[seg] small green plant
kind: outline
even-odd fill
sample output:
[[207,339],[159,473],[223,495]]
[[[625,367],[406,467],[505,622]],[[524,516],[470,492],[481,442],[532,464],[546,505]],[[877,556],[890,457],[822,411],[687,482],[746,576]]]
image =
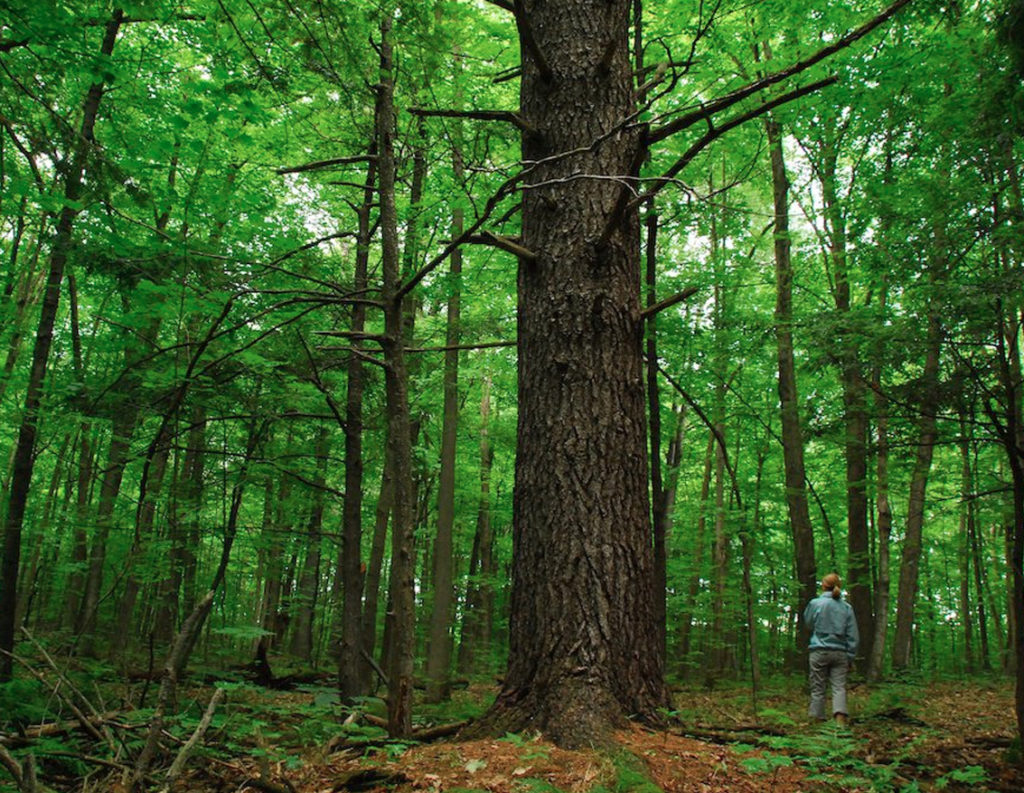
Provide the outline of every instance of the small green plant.
[[937,779],[936,786],[940,789],[944,789],[952,783],[956,783],[970,785],[976,789],[980,786],[988,781],[988,772],[981,766],[972,765],[953,770]]
[[531,793],[562,793],[561,789],[556,786],[547,780],[538,778],[525,778],[520,781]]
[[52,715],[48,705],[52,695],[37,681],[31,680],[16,679],[0,685],[0,728],[21,727],[48,720]]
[[749,773],[762,774],[769,773],[779,768],[793,766],[793,761],[789,756],[765,751],[759,755],[745,758],[740,761],[740,766]]
[[615,783],[610,787],[602,785],[595,786],[590,793],[663,793],[662,789],[650,779],[642,760],[634,755],[627,752],[616,753],[612,760],[616,773]]
[[780,727],[794,727],[797,723],[789,713],[780,710],[769,708],[764,708],[759,711],[759,717],[769,724]]

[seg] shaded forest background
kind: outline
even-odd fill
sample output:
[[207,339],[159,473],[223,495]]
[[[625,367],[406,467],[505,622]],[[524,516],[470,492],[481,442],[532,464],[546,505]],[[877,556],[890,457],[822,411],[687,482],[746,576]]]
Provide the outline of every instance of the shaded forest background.
[[[447,697],[453,680],[501,674],[507,649],[517,415],[516,268],[531,261],[519,239],[520,141],[534,133],[517,109],[519,2],[326,3],[158,2],[3,3],[0,24],[0,238],[4,267],[0,300],[0,436],[5,514],[0,650],[28,653],[23,627],[57,653],[102,659],[122,674],[172,650],[223,666],[253,659],[336,670],[344,696],[367,695],[406,658],[434,701]],[[873,679],[900,670],[961,674],[1018,671],[1024,547],[1024,426],[1021,416],[1022,253],[1020,10],[991,3],[900,2],[875,30],[849,35],[884,10],[870,3],[634,2],[636,117],[654,143],[627,198],[643,214],[647,276],[642,285],[655,569],[667,673],[674,679],[752,679],[801,665],[799,611],[822,571],[843,575],[865,639],[860,668]],[[397,387],[408,393],[408,445],[389,407]],[[5,654],[0,677],[26,674]],[[394,116],[381,102],[393,90]]]

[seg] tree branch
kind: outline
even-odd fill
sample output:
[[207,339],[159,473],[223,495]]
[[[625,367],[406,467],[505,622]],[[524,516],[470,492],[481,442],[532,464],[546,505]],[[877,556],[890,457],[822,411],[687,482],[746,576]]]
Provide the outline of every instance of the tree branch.
[[223,700],[225,692],[223,688],[217,688],[212,696],[200,722],[188,740],[182,747],[166,774],[165,784],[160,793],[167,793],[173,784],[181,774],[188,759],[197,744],[201,741],[212,721],[217,705]]
[[535,262],[538,256],[532,251],[519,244],[515,239],[493,233],[494,232],[485,231],[479,235],[470,237],[466,241],[472,244],[483,244],[498,248],[531,262]]
[[319,161],[312,162],[296,166],[283,166],[276,169],[275,173],[282,175],[294,173],[299,173],[330,168],[337,166],[375,161],[377,156],[365,154],[352,156],[335,158]]
[[410,353],[444,352],[451,351],[474,350],[515,347],[519,343],[513,340],[511,341],[503,341],[476,343],[471,343],[443,346],[437,346],[413,348],[405,348],[405,352]]
[[707,103],[678,119],[649,132],[646,139],[648,145],[661,141],[725,109],[770,86],[785,80],[815,65],[833,54],[851,45],[887,21],[913,0],[898,0],[882,12],[839,40],[787,68],[767,75],[725,96]]
[[332,330],[328,331],[313,331],[314,335],[323,336],[344,338],[363,341],[371,341],[379,343],[386,341],[386,337],[380,334],[374,334],[360,331],[342,330]]
[[658,179],[660,183],[633,199],[627,208],[631,209],[639,206],[657,194],[679,174],[704,148],[727,132],[775,108],[839,81],[837,77],[831,76],[782,95],[773,100],[732,118],[717,127],[709,119],[709,129],[704,135],[688,148],[686,152],[665,172]]
[[496,190],[488,200],[481,215],[463,233],[446,245],[444,249],[409,278],[405,282],[397,291],[395,298],[401,299],[410,292],[428,275],[438,267],[458,248],[469,241],[489,218],[499,204],[505,197],[513,192],[516,186],[525,176],[524,170],[508,179]]
[[496,121],[510,123],[528,134],[538,134],[536,128],[532,126],[517,112],[505,110],[466,110],[415,108],[410,108],[409,112],[413,115],[420,117],[463,118],[485,121]]
[[550,82],[553,76],[553,72],[535,38],[521,0],[514,0],[513,12],[515,16],[520,37],[524,46],[530,53],[537,67],[543,81]]
[[691,286],[678,293],[654,304],[642,311],[640,315],[640,320],[645,320],[689,298],[700,289],[696,286]]

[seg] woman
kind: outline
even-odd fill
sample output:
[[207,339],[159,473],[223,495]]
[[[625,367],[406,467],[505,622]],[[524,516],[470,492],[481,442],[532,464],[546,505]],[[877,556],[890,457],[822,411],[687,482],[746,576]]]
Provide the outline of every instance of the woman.
[[809,646],[810,654],[810,702],[809,713],[812,719],[823,720],[827,718],[824,707],[826,680],[830,681],[832,693],[832,714],[837,724],[844,727],[847,722],[846,684],[849,667],[856,654],[859,639],[855,616],[852,607],[841,599],[841,583],[838,574],[830,573],[821,581],[822,594],[808,603],[804,613],[804,621],[811,636]]

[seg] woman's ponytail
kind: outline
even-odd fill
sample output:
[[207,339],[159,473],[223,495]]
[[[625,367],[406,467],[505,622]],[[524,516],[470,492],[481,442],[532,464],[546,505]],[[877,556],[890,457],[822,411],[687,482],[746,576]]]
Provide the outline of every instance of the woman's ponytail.
[[823,591],[830,591],[833,598],[839,600],[842,592],[841,585],[841,581],[837,573],[830,573],[823,578],[821,583]]

